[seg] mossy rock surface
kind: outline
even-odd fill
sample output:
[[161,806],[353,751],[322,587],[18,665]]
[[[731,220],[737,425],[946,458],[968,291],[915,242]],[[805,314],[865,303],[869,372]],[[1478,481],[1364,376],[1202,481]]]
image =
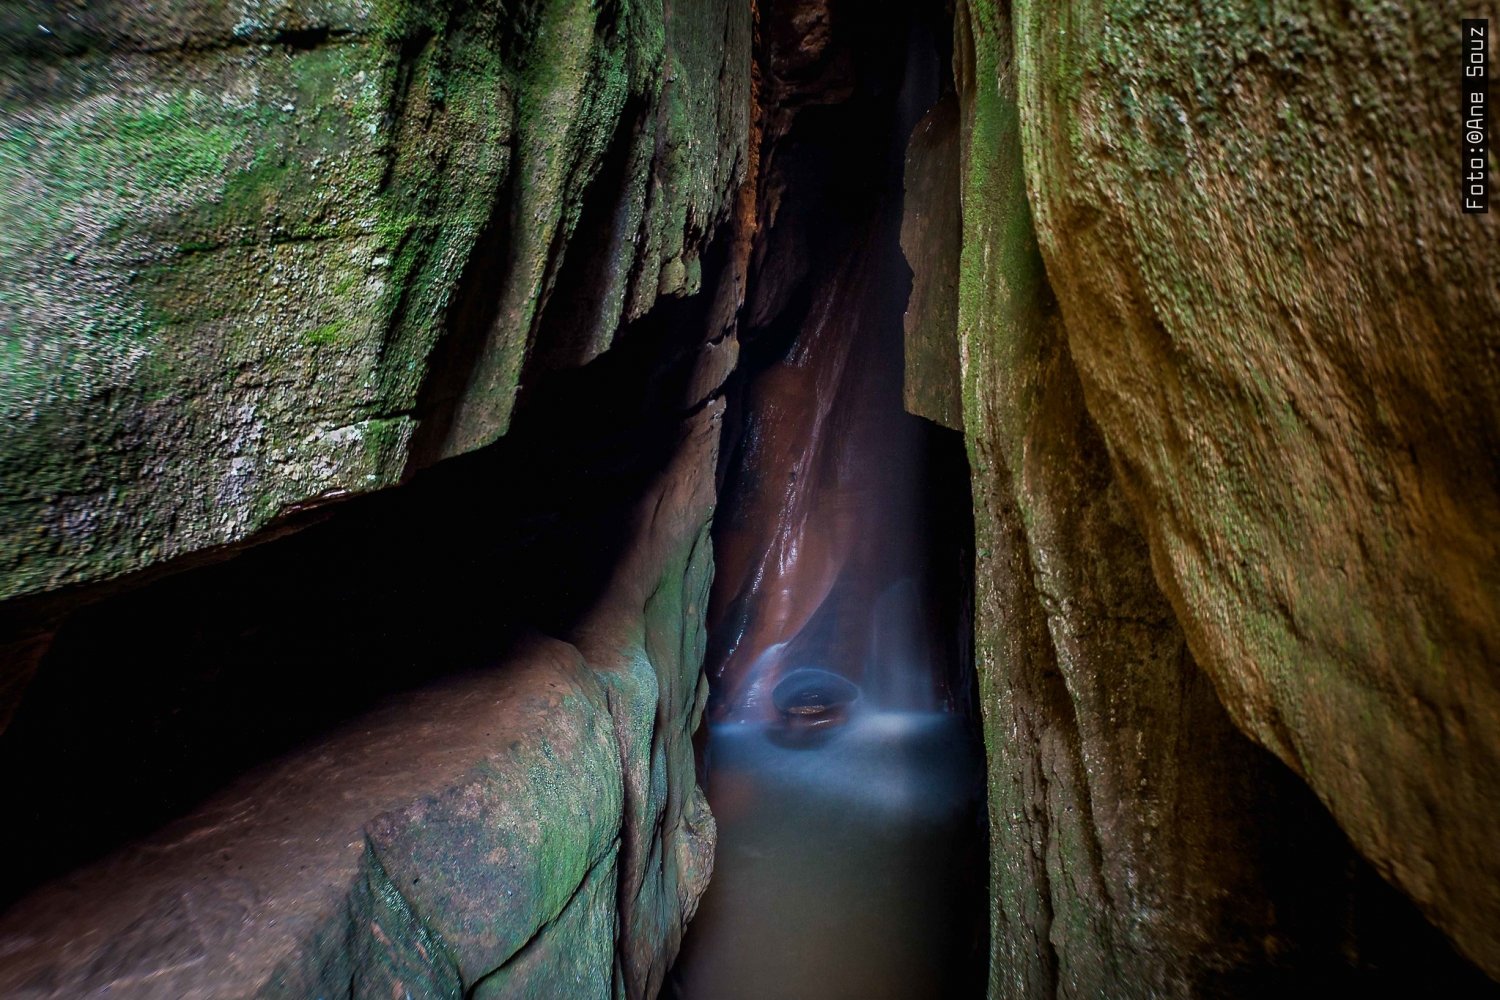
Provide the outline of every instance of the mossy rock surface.
[[[337,713],[265,742],[151,820],[99,841],[94,856],[68,855],[77,867],[13,900],[0,917],[0,997],[66,998],[104,994],[130,998],[499,997],[653,998],[658,995],[712,869],[715,827],[697,780],[692,739],[704,712],[705,612],[714,565],[709,534],[724,401],[708,399],[668,428],[677,446],[669,457],[588,517],[608,518],[619,557],[609,581],[569,623],[566,642],[518,625],[501,589],[466,578],[443,592],[481,587],[470,608],[490,608],[467,627],[391,592],[390,550],[374,548],[354,572],[378,579],[367,592],[317,568],[368,545],[370,522],[354,528],[333,548],[284,552],[317,534],[270,544],[244,561],[187,572],[133,595],[111,615],[150,618],[136,634],[152,649],[143,662],[117,626],[70,622],[111,647],[108,666],[126,686],[200,693],[187,701],[206,742],[237,743],[247,731],[277,732],[271,713],[295,714],[322,690],[338,701]],[[60,739],[81,753],[78,780],[56,779],[69,790],[100,783],[99,760],[74,741],[95,715],[76,695],[82,681],[63,661],[50,663],[66,721]],[[319,580],[312,589],[364,604],[349,618],[313,599],[277,597],[250,623],[244,608],[224,596],[276,590],[289,566]],[[159,653],[160,624],[187,616],[200,631],[181,656]],[[102,713],[120,712],[126,738],[157,725],[139,701],[103,698]],[[381,684],[386,660],[370,648],[392,643],[412,665],[395,686]],[[191,678],[199,661],[235,678],[221,700]],[[159,767],[116,765],[160,793],[173,794]],[[436,628],[471,628],[481,641],[454,647],[429,637]],[[472,531],[418,535],[440,548],[474,544]],[[443,491],[440,502],[375,523],[400,525],[469,491]],[[174,761],[188,745],[209,756],[217,751],[187,735],[163,744]],[[225,664],[222,627],[240,649],[242,668]],[[271,558],[265,572],[230,580],[254,558]],[[84,794],[79,815],[100,813],[98,794]],[[141,662],[161,668],[170,681],[128,669]],[[371,623],[366,645],[348,639],[361,621]],[[442,554],[421,559],[421,567],[453,564]],[[184,608],[184,592],[202,592],[203,602]],[[407,572],[420,588],[432,574]]]
[[1041,255],[993,284],[1009,288],[1044,261],[1088,411],[1149,544],[1151,567],[1200,663],[1238,727],[1278,756],[1315,791],[1359,851],[1490,975],[1500,975],[1500,862],[1491,846],[1500,790],[1500,489],[1499,232],[1493,217],[1461,215],[1454,134],[1460,19],[1485,13],[1453,3],[1142,4],[1131,0],[1020,1],[1009,29],[991,15],[981,28],[1009,35],[1026,191]]
[[[259,5],[8,2],[0,11],[0,195],[7,217],[0,250],[0,600],[109,579],[250,537],[292,509],[394,484],[416,463],[481,447],[503,434],[562,264],[607,245],[614,284],[563,362],[580,364],[608,347],[622,320],[643,314],[660,295],[696,291],[697,262],[745,172],[750,13],[707,2],[600,5],[582,0],[486,5],[383,2]],[[575,240],[586,200],[616,207],[584,219],[591,231]]]
[[1319,966],[1325,926],[1337,921],[1348,851],[1297,781],[1237,730],[1190,652],[1172,606],[1154,578],[1147,540],[1085,398],[1057,297],[1049,283],[1028,202],[1011,21],[995,3],[960,3],[956,39],[963,203],[956,353],[962,360],[962,421],[970,458],[976,529],[976,657],[990,771],[991,997],[1179,997],[1251,995],[1295,986]]

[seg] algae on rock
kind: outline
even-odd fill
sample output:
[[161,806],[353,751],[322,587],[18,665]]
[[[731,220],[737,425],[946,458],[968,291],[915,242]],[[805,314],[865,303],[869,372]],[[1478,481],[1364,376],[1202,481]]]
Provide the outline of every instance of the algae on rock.
[[958,6],[956,68],[962,126],[961,178],[963,237],[958,304],[965,433],[970,455],[976,515],[976,652],[991,774],[991,996],[1149,997],[1215,995],[1231,981],[1267,975],[1322,917],[1316,898],[1286,890],[1287,877],[1260,858],[1264,826],[1283,820],[1274,834],[1312,850],[1311,836],[1294,832],[1298,801],[1275,763],[1237,732],[1189,653],[1170,606],[1152,578],[1147,548],[1085,403],[1031,223],[1021,154],[1019,109],[1010,64],[1010,22],[997,4],[975,0]]
[[1035,227],[1088,405],[1151,547],[1152,565],[1194,652],[1238,725],[1307,780],[1360,851],[1491,976],[1500,975],[1500,859],[1491,848],[1500,792],[1500,373],[1494,332],[1500,328],[1500,240],[1493,217],[1460,214],[1452,132],[1459,18],[1479,15],[1457,3],[1335,5],[1303,0],[1269,10],[1253,2],[1153,5],[1148,15],[1136,0],[1017,1],[1014,34],[1021,136]]
[[[752,8],[713,0],[545,0],[493,3],[336,0],[240,5],[112,0],[86,5],[15,0],[0,7],[0,199],[15,216],[0,238],[0,592],[32,629],[8,647],[27,653],[0,674],[0,722],[8,722],[55,623],[79,604],[211,551],[262,540],[299,510],[396,484],[418,466],[492,444],[509,432],[519,390],[546,392],[544,374],[595,360],[630,322],[705,283],[701,259],[746,182]],[[45,890],[13,909],[29,937],[9,951],[6,972],[51,977],[59,994],[182,983],[184,996],[232,989],[302,997],[329,986],[358,995],[549,995],[565,982],[581,996],[655,996],[711,869],[713,824],[696,783],[691,738],[704,706],[701,670],[721,384],[733,359],[734,280],[726,279],[725,302],[657,364],[693,361],[684,399],[661,399],[674,462],[642,503],[614,519],[631,538],[614,578],[573,636],[494,669],[494,710],[513,742],[485,741],[481,713],[458,779],[439,748],[395,803],[379,783],[328,847],[326,882],[287,887],[277,865],[257,886],[297,915],[274,932],[252,922],[202,920],[199,961],[173,964],[178,902],[157,911],[110,873],[83,872],[97,891],[95,911],[56,910]],[[117,875],[212,871],[217,863],[194,838],[112,858]],[[65,955],[118,935],[134,945],[70,963]],[[254,839],[242,817],[214,828],[214,844]]]
[[[579,364],[605,348],[622,321],[642,315],[660,295],[696,291],[701,250],[727,211],[746,169],[750,13],[710,2],[621,4],[607,11],[588,0],[551,0],[511,13],[503,5],[338,2],[253,9],[238,18],[216,5],[101,3],[82,12],[29,1],[9,4],[0,67],[0,197],[14,217],[0,240],[0,500],[0,599],[109,579],[250,537],[292,509],[394,484],[414,463],[483,446],[504,433],[556,274],[569,255],[582,204],[612,143],[632,144],[628,173],[612,196],[626,224],[613,237],[611,306],[596,313]],[[471,284],[487,290],[492,318],[469,353],[433,353],[451,329],[453,308]]]
[[[1460,219],[1434,128],[1449,89],[1440,56],[1458,12],[1424,11],[1397,31],[1390,8],[1356,8],[1360,29],[1309,3],[1270,24],[1252,4],[1145,12],[1130,3],[960,2],[956,61],[964,140],[959,336],[978,537],[976,650],[989,732],[992,827],[992,992],[998,995],[1197,995],[1278,975],[1340,947],[1362,962],[1358,941],[1336,942],[1343,847],[1294,781],[1230,725],[1277,753],[1322,799],[1358,849],[1492,974],[1500,883],[1484,845],[1500,791],[1500,706],[1490,669],[1500,617],[1496,583],[1495,362],[1486,340],[1500,319],[1492,223]],[[1266,836],[1297,845],[1308,879],[1262,847]],[[1350,164],[1376,171],[1351,188]]]

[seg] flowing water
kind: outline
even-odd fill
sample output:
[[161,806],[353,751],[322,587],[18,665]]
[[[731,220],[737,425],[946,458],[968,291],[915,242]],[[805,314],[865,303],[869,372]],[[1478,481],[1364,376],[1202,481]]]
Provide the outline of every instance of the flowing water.
[[714,874],[668,986],[668,994],[690,1000],[962,997],[982,994],[986,881],[982,757],[971,706],[965,555],[967,498],[944,490],[965,487],[967,471],[955,439],[903,411],[901,400],[903,274],[890,225],[878,223],[846,265],[830,272],[791,349],[746,389],[739,473],[726,492],[716,530],[717,573],[709,667],[712,688],[703,780],[720,831]]
[[[930,39],[913,30],[901,90],[890,106],[889,146],[857,169],[885,170],[883,194],[843,220],[848,229],[808,280],[806,309],[763,334],[761,357],[752,335],[726,443],[729,470],[715,521],[715,577],[707,668],[711,690],[700,767],[719,836],[712,881],[688,932],[665,994],[688,1000],[977,997],[983,993],[986,951],[987,856],[982,749],[978,735],[969,634],[972,529],[967,464],[959,435],[904,412],[903,322],[911,276],[899,245],[904,150],[915,121],[937,98],[938,62]],[[851,142],[876,135],[860,126]]]

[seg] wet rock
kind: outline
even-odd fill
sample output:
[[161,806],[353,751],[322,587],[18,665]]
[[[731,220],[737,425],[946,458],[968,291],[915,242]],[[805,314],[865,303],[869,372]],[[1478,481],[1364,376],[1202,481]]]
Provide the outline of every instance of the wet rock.
[[[0,644],[25,653],[0,664],[0,725],[10,718],[54,624],[88,601],[286,528],[288,517],[396,484],[416,467],[488,445],[510,432],[523,373],[534,398],[549,372],[598,359],[628,323],[706,283],[700,256],[726,220],[747,169],[750,8],[713,2],[613,5],[569,0],[524,8],[461,4],[290,5],[96,4],[45,36],[53,4],[14,3],[1,15],[0,112],[11,147],[0,153],[0,198],[13,215],[0,239],[0,324],[9,339],[0,355],[0,597],[25,599]],[[0,923],[0,994],[13,995],[453,996],[655,996],[712,868],[713,824],[696,783],[691,738],[702,711],[703,618],[713,563],[708,532],[722,403],[714,400],[736,348],[722,316],[712,330],[696,322],[639,376],[682,387],[655,415],[646,498],[611,512],[626,543],[565,630],[480,679],[416,697],[243,780],[176,824],[14,904]]]
[[905,256],[912,265],[913,285],[905,316],[905,365],[904,398],[908,411],[956,430],[963,430],[957,326],[959,261],[961,256],[961,230],[959,180],[960,141],[957,96],[949,93],[925,115],[914,131],[907,150],[901,243]]
[[[505,996],[546,994],[563,984],[576,997],[655,997],[712,868],[714,826],[696,782],[691,736],[702,714],[703,617],[712,564],[708,527],[721,404],[711,402],[684,422],[679,448],[625,514],[630,524],[614,581],[565,642],[530,633],[499,661],[417,686],[239,777],[164,827],[20,898],[0,916],[0,995],[71,998],[98,992],[137,997]],[[139,794],[155,792],[160,776],[130,776]],[[202,694],[187,705],[200,713],[215,704]]]
[[813,719],[840,716],[859,696],[859,690],[854,684],[838,674],[815,668],[800,668],[787,673],[774,689],[771,699],[777,711],[788,717]]
[[[574,649],[553,640],[534,644],[505,671],[491,671],[404,699],[221,793],[201,809],[143,842],[17,904],[0,921],[0,991],[9,996],[83,996],[103,991],[127,997],[317,996],[336,986],[344,996],[461,996],[467,984],[510,980],[522,945],[534,939],[523,964],[584,975],[582,995],[607,995],[615,918],[613,887],[623,798],[622,757],[600,687]],[[531,861],[546,844],[554,866],[543,874]],[[571,926],[603,923],[604,934],[588,935]],[[538,773],[550,776],[545,786],[531,787]]]
[[[1496,325],[1488,291],[1411,301],[1377,275],[1413,273],[1398,222],[1369,229],[1337,221],[1347,210],[1378,218],[1406,204],[1428,237],[1453,250],[1457,215],[1425,199],[1399,204],[1377,185],[1350,199],[1303,200],[1351,162],[1387,162],[1427,178],[1414,186],[1440,200],[1447,160],[1386,147],[1393,133],[1342,160],[1304,127],[1313,108],[1334,121],[1350,107],[1324,73],[1352,58],[1359,32],[1312,16],[1267,26],[1247,10],[1182,11],[1147,24],[1111,4],[1010,5],[977,0],[959,4],[956,70],[962,113],[964,242],[959,301],[964,417],[976,492],[976,647],[989,734],[992,845],[992,996],[1249,996],[1324,974],[1420,991],[1451,975],[1457,992],[1484,990],[1482,977],[1423,931],[1408,903],[1363,894],[1351,850],[1299,781],[1239,733],[1244,732],[1291,764],[1380,871],[1395,879],[1477,959],[1494,926],[1495,878],[1472,850],[1495,808],[1494,727],[1483,671],[1496,608],[1484,599],[1476,530],[1495,516],[1489,474],[1451,493],[1427,479],[1434,507],[1402,471],[1422,449],[1481,471],[1488,433],[1476,416],[1494,390],[1469,331]],[[1372,115],[1449,90],[1435,58],[1452,31],[1424,13],[1419,34],[1387,33],[1382,57],[1420,88],[1397,100],[1370,77]],[[1262,72],[1257,58],[1285,59],[1299,47],[1330,56],[1308,75]],[[1453,530],[1475,542],[1458,561],[1408,546]],[[1429,275],[1444,287],[1478,289],[1483,283],[1452,255]],[[1404,930],[1412,961],[1392,967],[1381,924]],[[1437,412],[1465,431],[1458,437],[1425,424]],[[1443,871],[1470,882],[1434,896]],[[1394,493],[1367,492],[1360,480],[1390,483]],[[1376,697],[1374,690],[1412,691],[1414,700]]]

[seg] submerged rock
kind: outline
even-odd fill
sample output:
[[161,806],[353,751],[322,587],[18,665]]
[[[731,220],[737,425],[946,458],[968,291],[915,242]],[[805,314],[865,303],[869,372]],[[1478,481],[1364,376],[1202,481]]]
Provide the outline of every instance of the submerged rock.
[[801,718],[822,718],[840,715],[860,696],[859,688],[840,675],[816,668],[801,668],[789,672],[775,687],[772,698],[776,710],[785,716]]

